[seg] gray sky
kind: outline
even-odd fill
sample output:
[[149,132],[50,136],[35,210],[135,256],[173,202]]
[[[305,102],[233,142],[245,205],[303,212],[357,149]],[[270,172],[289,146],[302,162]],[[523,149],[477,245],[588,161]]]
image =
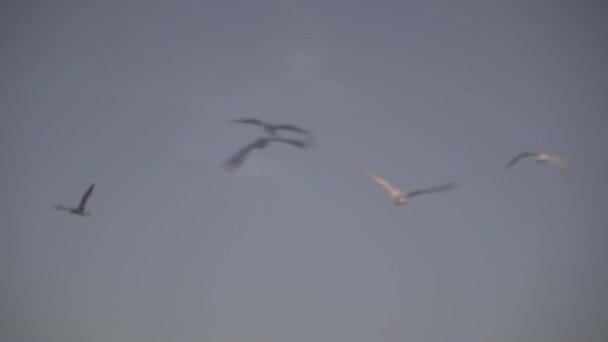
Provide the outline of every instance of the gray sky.
[[[248,1],[4,1],[0,13],[0,119],[0,341],[210,341],[214,342],[329,341],[480,341],[608,341],[608,191],[603,181],[608,171],[606,146],[608,70],[606,7],[595,1],[288,1],[270,0]],[[227,124],[227,120],[253,116],[277,123],[295,123],[316,132],[318,146],[306,152],[279,145],[254,153],[244,166],[231,175],[218,167],[224,159],[263,132],[252,127]],[[462,185],[454,192],[417,197],[405,207],[394,207],[388,196],[362,174],[362,165],[406,190],[455,180]],[[503,164],[526,148],[562,154],[571,164],[572,176],[564,179],[555,168],[528,160],[505,173]],[[89,203],[94,216],[83,218],[52,210],[53,204],[73,205],[92,181],[98,184]]]

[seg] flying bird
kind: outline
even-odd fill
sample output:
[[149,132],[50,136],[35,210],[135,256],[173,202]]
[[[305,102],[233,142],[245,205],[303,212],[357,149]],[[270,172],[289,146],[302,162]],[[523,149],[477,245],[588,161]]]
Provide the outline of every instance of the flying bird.
[[235,123],[241,123],[257,125],[262,127],[270,136],[274,137],[278,137],[277,131],[281,130],[290,131],[307,135],[307,136],[312,137],[312,135],[310,131],[300,128],[296,126],[287,124],[273,125],[254,118],[245,118],[243,119],[237,119],[230,122]]
[[84,194],[81,199],[78,207],[76,208],[71,208],[60,205],[55,205],[55,209],[60,210],[67,211],[73,214],[81,216],[90,216],[91,213],[86,211],[86,204],[88,200],[92,193],[95,186],[95,183],[94,183],[90,185],[90,186]]
[[505,169],[510,168],[522,159],[528,157],[534,157],[535,161],[542,163],[549,162],[555,164],[561,170],[565,172],[567,171],[565,161],[561,158],[557,156],[546,153],[538,152],[522,152],[516,156],[505,165]]
[[365,174],[371,178],[374,182],[386,190],[389,194],[393,200],[394,205],[398,206],[403,205],[412,197],[424,194],[436,192],[442,192],[450,190],[456,187],[458,185],[455,183],[447,183],[436,187],[430,188],[420,189],[408,192],[404,192],[389,183],[385,180],[381,178],[376,176],[369,171],[365,170]]
[[274,138],[259,138],[251,143],[247,145],[240,150],[234,155],[225,161],[222,165],[223,168],[227,170],[233,170],[239,167],[245,160],[251,151],[255,149],[262,149],[266,147],[269,143],[274,142],[279,142],[289,144],[296,147],[303,148],[301,149],[307,148],[308,145],[303,141],[281,138],[276,137]]

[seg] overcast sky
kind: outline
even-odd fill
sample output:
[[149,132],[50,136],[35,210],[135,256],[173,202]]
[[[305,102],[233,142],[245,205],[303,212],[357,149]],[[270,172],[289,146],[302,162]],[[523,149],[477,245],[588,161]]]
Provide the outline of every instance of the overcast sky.
[[[59,1],[3,1],[0,10],[0,341],[106,342],[111,341],[305,342],[314,341],[527,342],[608,341],[608,188],[604,183],[608,170],[607,142],[608,30],[606,5],[596,1],[283,0]],[[256,127],[227,123],[242,116],[298,125],[315,132],[316,146],[306,151],[279,144],[254,152],[241,168],[230,174],[219,167],[222,161],[264,132]],[[458,181],[461,186],[451,192],[417,197],[405,206],[395,207],[386,193],[363,175],[364,166],[405,190]],[[523,150],[554,152],[567,159],[572,175],[566,178],[553,166],[525,160],[506,172],[503,165]],[[91,182],[98,184],[89,202],[90,218],[53,210],[54,204],[75,205]]]

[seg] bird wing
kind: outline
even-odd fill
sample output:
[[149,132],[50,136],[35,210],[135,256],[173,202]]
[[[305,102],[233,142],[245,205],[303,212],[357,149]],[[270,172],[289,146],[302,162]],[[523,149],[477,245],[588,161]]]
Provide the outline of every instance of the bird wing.
[[266,128],[267,124],[260,120],[253,118],[245,118],[243,119],[239,119],[233,120],[230,122],[235,123],[241,123],[258,125]]
[[364,170],[365,174],[371,178],[375,183],[379,185],[387,191],[392,196],[400,194],[403,192],[385,180],[381,178],[374,175],[374,174],[367,170]]
[[537,153],[529,152],[522,152],[516,156],[505,165],[505,169],[507,169],[511,167],[523,158],[537,155]]
[[456,183],[450,182],[452,183],[447,183],[436,187],[421,189],[412,191],[408,193],[408,196],[411,197],[423,194],[431,193],[436,192],[443,192],[448,191],[453,189],[458,186],[457,185]]
[[260,143],[260,141],[265,139],[258,139],[253,142],[240,149],[239,151],[229,158],[222,164],[223,168],[229,170],[233,170],[239,167],[244,161],[253,148],[257,148]]
[[292,145],[301,148],[306,148],[308,145],[303,141],[291,139],[281,138],[266,138],[265,140],[268,142],[280,142]]
[[90,185],[90,186],[87,190],[82,197],[78,208],[80,209],[78,210],[84,210],[85,208],[86,203],[88,200],[88,199],[92,193],[95,186],[95,183],[94,183]]
[[293,125],[277,125],[272,127],[275,130],[284,130],[296,132],[308,135],[312,135],[311,134],[310,132],[306,130]]
[[57,205],[54,205],[54,209],[64,211],[69,211],[73,208],[69,208],[59,204],[55,204]]

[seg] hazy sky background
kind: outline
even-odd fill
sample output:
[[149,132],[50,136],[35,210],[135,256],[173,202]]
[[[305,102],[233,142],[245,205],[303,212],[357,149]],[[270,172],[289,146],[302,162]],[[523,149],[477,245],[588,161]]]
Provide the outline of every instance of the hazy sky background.
[[[607,142],[608,30],[606,6],[599,1],[404,1],[289,1],[269,0],[143,1],[3,1],[0,12],[0,341],[143,341],[275,342],[283,341],[546,342],[608,340],[608,188],[604,183],[608,170]],[[223,160],[263,132],[257,128],[226,123],[242,116],[300,125],[316,133],[317,147],[305,151],[278,145],[253,153],[243,168],[229,174],[218,167]],[[362,174],[363,166],[406,190],[455,180],[462,185],[452,192],[418,197],[404,207],[394,207],[389,197]],[[572,177],[564,178],[555,168],[527,160],[507,172],[502,169],[508,159],[526,149],[559,153],[570,162]],[[53,204],[75,205],[91,181],[98,184],[89,202],[93,217],[83,218],[53,210]]]

